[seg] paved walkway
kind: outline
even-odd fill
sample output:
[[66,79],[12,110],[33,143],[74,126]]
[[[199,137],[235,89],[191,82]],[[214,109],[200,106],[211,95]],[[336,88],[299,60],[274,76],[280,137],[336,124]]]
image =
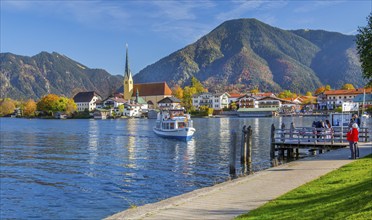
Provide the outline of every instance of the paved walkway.
[[[107,218],[109,219],[157,219],[161,220],[172,219],[232,219],[236,216],[254,209],[275,198],[323,175],[353,161],[348,159],[350,152],[348,148],[343,148],[315,156],[306,158],[263,171],[258,172],[252,175],[240,178],[213,186],[201,189],[165,200],[155,203],[146,205],[121,212]],[[359,143],[361,157],[372,153],[372,142],[367,143]]]

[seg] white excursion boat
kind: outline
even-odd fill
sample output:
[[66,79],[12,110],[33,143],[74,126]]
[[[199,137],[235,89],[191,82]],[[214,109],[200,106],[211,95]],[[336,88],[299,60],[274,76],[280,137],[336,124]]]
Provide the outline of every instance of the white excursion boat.
[[158,112],[155,128],[154,126],[153,131],[159,136],[167,138],[173,138],[187,141],[191,139],[193,135],[196,130],[193,127],[193,123],[191,119],[189,114],[184,114],[182,110],[170,110],[166,111]]

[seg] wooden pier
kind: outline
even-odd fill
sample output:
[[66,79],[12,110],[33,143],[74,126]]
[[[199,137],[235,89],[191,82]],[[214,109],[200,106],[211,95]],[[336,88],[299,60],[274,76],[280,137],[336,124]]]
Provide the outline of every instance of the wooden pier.
[[[294,157],[299,158],[299,149],[303,148],[307,149],[315,155],[318,150],[320,154],[324,151],[346,147],[350,144],[346,139],[347,127],[339,127],[330,129],[326,128],[302,127],[295,127],[292,122],[287,130],[283,122],[281,128],[277,129],[275,127],[272,123],[271,132],[271,151],[270,153],[271,159],[275,159],[275,152],[278,152],[278,156],[284,157],[286,150],[287,152],[287,158]],[[363,128],[363,127],[359,129],[359,142],[368,142],[369,138],[368,128]]]

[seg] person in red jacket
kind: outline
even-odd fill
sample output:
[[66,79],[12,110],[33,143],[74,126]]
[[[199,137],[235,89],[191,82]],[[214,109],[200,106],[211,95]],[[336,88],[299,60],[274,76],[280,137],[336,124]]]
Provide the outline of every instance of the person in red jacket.
[[347,133],[347,140],[349,141],[349,145],[351,153],[351,157],[348,158],[352,159],[356,159],[356,146],[359,139],[359,134],[358,127],[357,123],[353,123],[352,126],[351,130]]

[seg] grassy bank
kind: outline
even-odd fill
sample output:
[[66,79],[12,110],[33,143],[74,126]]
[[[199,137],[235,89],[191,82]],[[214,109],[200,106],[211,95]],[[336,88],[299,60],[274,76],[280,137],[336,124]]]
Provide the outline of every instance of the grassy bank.
[[240,216],[236,219],[316,219],[371,219],[372,213],[372,154],[364,158],[359,159],[332,172],[298,188],[246,214]]

